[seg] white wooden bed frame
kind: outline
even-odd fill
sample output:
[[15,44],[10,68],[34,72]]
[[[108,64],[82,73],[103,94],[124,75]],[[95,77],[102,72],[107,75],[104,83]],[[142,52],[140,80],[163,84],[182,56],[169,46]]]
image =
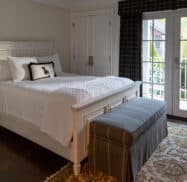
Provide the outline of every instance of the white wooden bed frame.
[[[141,82],[136,82],[127,88],[120,89],[115,91],[88,101],[87,103],[81,104],[77,104],[72,106],[73,124],[73,136],[71,144],[67,147],[62,146],[62,145],[44,133],[40,132],[39,128],[27,122],[6,114],[4,113],[0,113],[0,125],[36,143],[73,162],[74,175],[79,175],[81,166],[80,162],[87,157],[88,153],[89,135],[89,124],[94,118],[103,113],[106,113],[111,111],[113,107],[126,102],[131,98],[139,96],[139,93]],[[40,41],[31,42],[27,41],[23,42],[14,42],[0,41],[0,60],[7,60],[7,56],[41,56],[50,55],[54,53],[54,43],[47,41],[38,42]]]

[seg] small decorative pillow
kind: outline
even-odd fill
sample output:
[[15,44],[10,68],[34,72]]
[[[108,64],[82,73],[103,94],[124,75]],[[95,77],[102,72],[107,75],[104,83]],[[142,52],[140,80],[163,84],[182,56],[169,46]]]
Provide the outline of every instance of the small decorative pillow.
[[55,73],[54,67],[54,63],[53,62],[49,62],[47,63],[31,63],[29,64],[29,68],[31,80],[36,80],[48,78],[52,78],[56,76]]
[[29,71],[28,66],[30,63],[37,63],[37,59],[34,57],[8,57],[8,62],[13,81],[17,81],[30,80],[30,75]]
[[58,54],[54,54],[54,55],[42,57],[37,57],[38,62],[41,63],[53,62],[54,63],[55,71],[56,74],[59,75],[62,73],[62,66],[60,62],[60,60]]

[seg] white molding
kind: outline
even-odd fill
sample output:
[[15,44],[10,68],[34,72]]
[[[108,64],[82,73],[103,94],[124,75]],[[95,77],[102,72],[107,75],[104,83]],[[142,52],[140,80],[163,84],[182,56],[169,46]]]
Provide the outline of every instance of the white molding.
[[113,8],[109,8],[107,9],[101,9],[92,11],[88,11],[74,12],[71,13],[71,17],[73,18],[79,16],[79,17],[82,16],[90,16],[94,15],[98,14],[96,15],[100,14],[104,14],[108,13],[113,14],[114,11]]
[[118,0],[86,0],[88,1],[82,0],[31,0],[34,2],[45,5],[61,8],[70,10],[74,11],[83,10],[94,9],[112,7],[113,5],[114,4],[118,2]]
[[143,13],[143,19],[152,19],[159,18],[157,19],[161,18],[164,18],[170,16],[170,14],[174,11],[172,10],[168,10],[164,11],[160,11],[146,12]]

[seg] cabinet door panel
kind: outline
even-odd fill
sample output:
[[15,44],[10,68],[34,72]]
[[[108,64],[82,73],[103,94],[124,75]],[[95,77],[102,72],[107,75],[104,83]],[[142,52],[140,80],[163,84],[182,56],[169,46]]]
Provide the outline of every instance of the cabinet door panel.
[[71,70],[76,73],[90,75],[98,75],[96,76],[111,75],[111,44],[112,38],[111,13],[94,13],[91,15],[80,15],[76,16],[73,20],[72,29],[72,33],[71,42],[72,46],[71,51],[72,51],[71,55]]
[[91,18],[91,52],[91,56],[93,56],[93,66],[92,70],[94,75],[98,75],[99,76],[111,74],[111,59],[110,61],[111,55],[111,30],[111,18],[110,14],[103,14],[99,15],[93,16]]
[[72,40],[72,71],[76,73],[83,74],[87,74],[88,55],[88,51],[89,37],[88,39],[89,33],[89,18],[86,16],[82,16],[80,17],[76,17],[73,22],[72,27],[73,25]]

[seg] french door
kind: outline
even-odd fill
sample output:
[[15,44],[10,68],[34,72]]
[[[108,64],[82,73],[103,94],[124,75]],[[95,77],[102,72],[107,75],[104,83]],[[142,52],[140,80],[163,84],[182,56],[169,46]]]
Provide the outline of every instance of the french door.
[[182,9],[184,10],[180,10],[176,11],[175,16],[175,35],[174,39],[175,45],[174,53],[175,57],[174,70],[174,82],[173,86],[174,94],[174,105],[173,109],[174,115],[180,116],[183,117],[187,117],[187,9]]
[[142,60],[143,96],[146,97],[166,101],[168,105],[168,114],[187,118],[187,9],[183,9],[183,10],[148,13],[144,14],[143,22],[142,51]]

